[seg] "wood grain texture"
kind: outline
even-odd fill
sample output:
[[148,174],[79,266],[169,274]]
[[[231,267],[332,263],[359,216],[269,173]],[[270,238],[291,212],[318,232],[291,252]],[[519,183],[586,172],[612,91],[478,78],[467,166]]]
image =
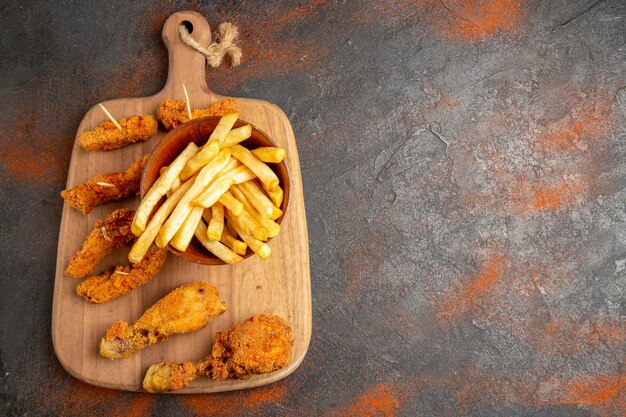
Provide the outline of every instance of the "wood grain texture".
[[[139,200],[132,199],[96,207],[88,216],[66,206],[63,211],[59,236],[52,320],[52,334],[56,354],[64,368],[75,377],[90,384],[124,390],[139,391],[146,370],[151,364],[165,360],[178,362],[201,359],[209,353],[216,331],[232,327],[251,315],[262,313],[277,314],[286,319],[294,331],[294,352],[291,364],[280,371],[242,381],[213,381],[201,378],[179,393],[205,393],[243,389],[267,384],[285,377],[297,368],[305,356],[311,335],[311,301],[308,238],[299,161],[294,135],[286,115],[275,105],[260,100],[237,98],[242,118],[264,130],[276,143],[287,150],[286,160],[291,180],[291,201],[279,236],[271,240],[272,256],[264,261],[254,256],[234,266],[204,266],[190,263],[170,253],[163,269],[153,281],[127,295],[103,305],[92,305],[76,295],[75,288],[79,281],[63,275],[65,267],[95,223],[118,207],[136,208]],[[117,320],[134,321],[151,305],[175,287],[197,280],[205,280],[216,286],[228,305],[228,311],[203,329],[192,334],[171,336],[168,341],[147,348],[128,359],[112,361],[98,355],[98,344],[106,329]],[[166,98],[183,98],[182,83],[186,85],[194,108],[204,107],[225,98],[212,92],[205,82],[205,58],[181,42],[177,32],[178,25],[186,20],[193,24],[192,36],[201,44],[207,44],[211,38],[209,25],[201,15],[193,12],[180,12],[172,15],[163,26],[163,38],[169,52],[169,72],[166,84],[162,91],[151,97],[110,100],[103,103],[117,119],[137,114],[154,114],[158,105]],[[151,151],[167,133],[161,130],[155,137],[146,142],[107,152],[85,152],[75,141],[66,186],[72,187],[98,174],[123,170],[136,158]],[[78,133],[95,127],[106,119],[103,113],[96,104],[87,113],[79,126]],[[113,265],[127,263],[127,248],[116,252],[97,268],[96,273]]]

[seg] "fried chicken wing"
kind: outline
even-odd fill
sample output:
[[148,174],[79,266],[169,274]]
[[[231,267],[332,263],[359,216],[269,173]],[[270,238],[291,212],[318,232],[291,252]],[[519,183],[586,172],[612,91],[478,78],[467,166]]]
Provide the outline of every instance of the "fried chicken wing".
[[142,260],[135,264],[124,266],[120,266],[96,276],[89,276],[77,286],[76,291],[78,295],[93,303],[100,304],[105,303],[130,292],[134,289],[150,281],[161,269],[166,258],[167,252],[166,248],[161,249],[153,245]]
[[140,183],[144,167],[149,155],[145,155],[137,159],[125,172],[104,174],[92,178],[86,182],[70,189],[62,191],[61,195],[67,205],[75,208],[86,214],[90,213],[94,206],[123,199],[139,192],[140,188]]
[[135,212],[124,208],[115,211],[109,215],[104,219],[97,221],[94,228],[86,238],[81,248],[69,262],[65,274],[77,278],[81,278],[88,274],[97,266],[100,261],[115,249],[124,245],[135,238],[131,230],[131,224]]
[[123,129],[119,130],[111,121],[106,121],[94,130],[82,132],[78,138],[79,145],[88,151],[99,150],[114,150],[136,142],[148,140],[156,134],[158,129],[158,123],[153,116],[145,115],[132,116],[128,119],[121,119],[117,121]]
[[291,361],[293,340],[292,330],[288,324],[279,316],[258,315],[249,318],[231,330],[218,332],[211,354],[202,361],[196,363],[186,362],[179,364],[171,362],[165,362],[154,364],[148,369],[143,382],[143,386],[146,391],[154,393],[176,391],[182,389],[198,377],[205,376],[217,380],[232,378],[244,379],[256,374],[269,373],[281,369]]
[[[157,109],[157,115],[163,125],[167,130],[171,130],[189,121],[188,114],[186,110],[186,104],[184,100],[166,99]],[[226,99],[222,101],[215,103],[204,109],[196,109],[192,110],[192,118],[194,119],[211,116],[222,116],[237,110],[237,102],[233,99]]]
[[185,333],[197,330],[203,327],[226,310],[226,302],[220,298],[217,288],[205,282],[195,282],[177,288],[149,308],[136,322],[131,325],[123,321],[118,322],[108,329],[100,344],[100,355],[112,359],[125,358],[146,347],[160,341],[165,341],[171,334]]

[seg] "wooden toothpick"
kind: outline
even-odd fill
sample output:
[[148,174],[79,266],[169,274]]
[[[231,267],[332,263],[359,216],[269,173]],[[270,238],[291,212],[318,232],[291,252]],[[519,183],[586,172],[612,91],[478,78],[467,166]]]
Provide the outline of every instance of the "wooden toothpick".
[[98,104],[110,120],[116,127],[117,129],[122,130],[122,129],[121,125],[120,125],[106,108],[101,104]]
[[186,105],[188,116],[190,120],[192,119],[192,115],[189,97],[185,86],[183,83],[183,89],[186,101]]

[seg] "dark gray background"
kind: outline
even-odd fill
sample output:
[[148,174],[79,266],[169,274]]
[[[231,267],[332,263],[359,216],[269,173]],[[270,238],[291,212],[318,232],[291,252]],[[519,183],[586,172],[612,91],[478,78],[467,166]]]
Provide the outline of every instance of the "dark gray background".
[[[121,1],[99,2],[59,1],[4,1],[0,7],[1,202],[0,207],[0,415],[178,416],[204,414],[255,416],[297,415],[462,416],[616,416],[624,413],[624,280],[626,276],[625,1],[574,0],[390,1],[358,2],[236,2]],[[244,61],[240,67],[209,70],[209,83],[218,94],[265,99],[278,105],[289,115],[298,141],[309,227],[313,302],[313,336],[307,358],[293,375],[269,388],[207,396],[146,396],[91,387],[68,376],[55,358],[50,335],[50,317],[58,229],[71,146],[80,119],[93,104],[111,98],[151,95],[161,89],[167,74],[167,55],[159,35],[164,21],[172,12],[190,9],[202,13],[213,27],[227,19],[240,26]]]

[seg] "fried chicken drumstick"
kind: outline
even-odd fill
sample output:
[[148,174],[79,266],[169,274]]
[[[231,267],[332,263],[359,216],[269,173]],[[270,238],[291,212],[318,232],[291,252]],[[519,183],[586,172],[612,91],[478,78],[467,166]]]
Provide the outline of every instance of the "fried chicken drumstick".
[[100,261],[115,249],[124,245],[135,238],[131,230],[131,225],[135,212],[127,209],[118,209],[102,220],[97,221],[94,228],[86,238],[81,248],[70,261],[65,273],[76,278],[81,278],[87,275],[97,266]]
[[145,257],[138,263],[125,266],[120,266],[96,276],[89,276],[77,286],[76,291],[78,295],[93,303],[98,304],[105,303],[130,292],[134,289],[150,281],[161,269],[167,256],[167,248],[161,249],[154,245],[148,250]]
[[165,341],[168,336],[179,333],[186,333],[198,330],[226,311],[226,302],[220,298],[217,288],[205,282],[195,282],[175,289],[148,309],[138,320],[131,325],[124,321],[120,321],[112,325],[106,332],[100,343],[100,354],[110,359],[116,359],[129,357],[136,352],[159,341]]
[[211,354],[202,361],[196,363],[186,362],[179,364],[171,362],[164,362],[152,365],[148,370],[143,381],[143,386],[146,391],[154,393],[176,391],[182,389],[192,381],[201,376],[209,377],[215,380],[222,380],[230,378],[244,379],[256,374],[269,373],[281,369],[291,361],[293,340],[292,330],[288,324],[279,316],[258,315],[249,318],[231,330],[218,332]]
[[128,119],[120,119],[118,122],[122,129],[118,129],[111,121],[105,121],[98,127],[91,131],[84,131],[78,137],[78,141],[79,145],[88,151],[99,150],[114,150],[139,141],[145,141],[156,135],[158,128],[158,123],[154,117],[147,115],[132,116]]
[[130,196],[130,195],[139,193],[140,189],[140,183],[144,167],[149,155],[146,155],[139,158],[124,172],[103,174],[92,178],[86,182],[70,189],[62,191],[61,195],[68,206],[76,208],[86,214],[90,213],[94,206],[122,199]]
[[[166,99],[157,109],[157,115],[166,129],[171,130],[190,120],[186,108],[186,102],[182,100]],[[237,102],[232,99],[228,99],[213,104],[205,109],[196,109],[192,110],[192,118],[194,119],[211,116],[222,116],[237,110]]]

